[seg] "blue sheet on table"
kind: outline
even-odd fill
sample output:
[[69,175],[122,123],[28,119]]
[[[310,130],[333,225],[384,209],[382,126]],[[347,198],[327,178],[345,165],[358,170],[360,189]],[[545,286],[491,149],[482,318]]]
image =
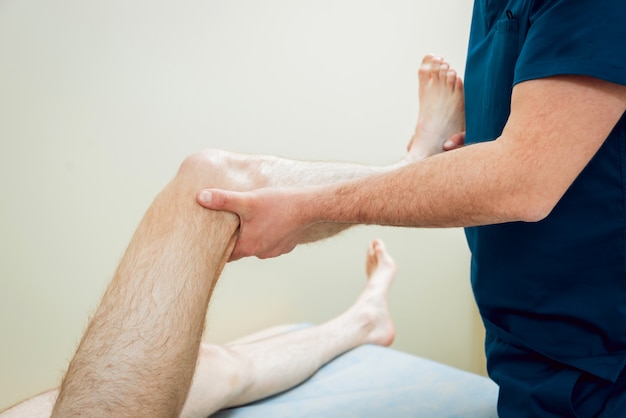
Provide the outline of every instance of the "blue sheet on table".
[[409,417],[432,418],[496,418],[497,386],[487,378],[389,348],[372,345],[365,345],[341,355],[323,367],[312,377],[300,385],[290,390],[254,403],[221,411],[212,416],[219,418],[282,417],[340,417],[377,418],[381,417],[400,418]]

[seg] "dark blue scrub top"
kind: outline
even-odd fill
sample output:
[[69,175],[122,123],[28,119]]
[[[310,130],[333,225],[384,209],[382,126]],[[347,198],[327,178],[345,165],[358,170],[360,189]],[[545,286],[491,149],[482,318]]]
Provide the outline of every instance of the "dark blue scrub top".
[[[548,217],[537,224],[517,222],[465,229],[472,256],[471,274],[473,290],[487,330],[508,342],[539,352],[551,358],[613,381],[626,363],[626,152],[626,116],[622,118],[599,151]],[[501,133],[509,114],[512,88],[517,83],[550,76],[567,74],[588,75],[626,86],[626,0],[475,0],[465,77],[467,128],[466,144],[496,139]]]

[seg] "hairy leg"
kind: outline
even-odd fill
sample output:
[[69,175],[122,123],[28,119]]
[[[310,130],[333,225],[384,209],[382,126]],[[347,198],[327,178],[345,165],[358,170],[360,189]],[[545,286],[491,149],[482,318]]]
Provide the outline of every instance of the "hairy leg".
[[271,156],[246,155],[208,149],[207,153],[217,153],[218,158],[228,162],[230,170],[239,170],[250,173],[250,165],[255,166],[256,180],[266,187],[293,187],[328,184],[340,181],[382,173],[444,151],[444,142],[465,130],[464,92],[462,80],[443,58],[428,54],[423,59],[418,71],[419,89],[419,113],[415,131],[407,148],[408,152],[407,156],[398,162],[388,166],[375,166],[338,162],[310,161],[300,161]]
[[382,173],[442,152],[446,141],[465,131],[464,93],[462,80],[444,59],[433,55],[426,55],[423,60],[418,72],[419,86],[419,113],[415,131],[407,147],[408,153],[401,161],[387,166],[375,166],[350,163],[318,161],[301,161],[269,156],[240,154],[217,150],[206,150],[207,155],[227,163],[231,171],[239,171],[244,178],[251,172],[255,173],[255,181],[265,187],[291,187],[320,185]]
[[[244,155],[215,150],[205,150],[186,159],[177,175],[156,198],[140,223],[100,304],[84,335],[61,386],[61,394],[55,389],[25,401],[4,412],[2,418],[25,415],[50,417],[53,404],[55,416],[72,416],[88,410],[104,416],[141,416],[145,414],[175,416],[182,407],[198,358],[210,358],[206,351],[216,352],[215,346],[199,346],[209,297],[234,241],[238,224],[236,216],[225,212],[206,211],[195,203],[193,197],[198,189],[205,187],[222,187],[234,190],[250,190],[276,184],[294,185],[300,181],[320,182],[331,181],[330,177],[358,172],[357,166],[322,162],[327,168],[320,177],[316,172],[317,163],[303,163],[271,157]],[[140,405],[150,405],[152,411],[145,411]]]
[[[340,315],[323,324],[290,332],[284,332],[284,328],[273,329],[268,337],[256,333],[258,339],[238,340],[225,346],[204,346],[207,357],[199,363],[183,417],[199,417],[208,411],[214,412],[220,409],[245,404],[284,391],[306,380],[325,364],[337,356],[360,345],[369,343],[387,346],[393,342],[395,331],[387,306],[388,291],[396,272],[395,263],[386,251],[382,241],[374,240],[368,248],[366,267],[368,280],[364,289],[354,304]],[[216,391],[209,384],[220,374],[231,375],[230,379],[219,379],[225,381],[232,382],[232,386]]]
[[[292,326],[280,326],[271,328],[234,341],[224,346],[204,343],[200,345],[195,373],[189,393],[181,413],[182,418],[204,418],[222,408],[245,404],[286,390],[302,382],[335,357],[353,348],[367,343],[387,346],[392,343],[395,333],[387,305],[388,290],[395,276],[396,267],[381,241],[375,240],[369,245],[366,261],[367,284],[357,300],[348,310],[327,322],[318,326],[287,332]],[[2,418],[30,417],[35,418],[49,418],[59,390],[53,390],[30,399],[0,414]],[[170,365],[171,371],[179,370],[180,365],[176,363]],[[141,408],[147,414],[146,404],[130,405]],[[127,411],[115,412],[115,416],[128,416]],[[120,400],[122,394],[118,393],[112,398]],[[86,409],[81,412],[92,414],[93,409]],[[163,388],[158,386],[159,394]],[[165,365],[158,364],[159,369]]]
[[202,157],[195,156],[184,162],[176,176],[155,199],[140,223],[102,300],[85,333],[63,381],[52,416],[69,417],[87,412],[94,416],[177,416],[183,407],[194,372],[209,299],[214,286],[234,244],[238,225],[237,218],[231,214],[201,210],[194,201],[195,190],[205,184],[219,184],[244,190],[252,186],[240,178],[235,179]]

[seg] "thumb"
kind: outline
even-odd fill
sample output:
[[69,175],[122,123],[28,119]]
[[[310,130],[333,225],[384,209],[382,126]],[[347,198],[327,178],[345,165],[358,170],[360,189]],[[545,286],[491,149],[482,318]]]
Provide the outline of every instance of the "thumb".
[[238,193],[218,189],[204,189],[197,192],[196,199],[197,203],[208,209],[227,211],[236,212],[237,200]]

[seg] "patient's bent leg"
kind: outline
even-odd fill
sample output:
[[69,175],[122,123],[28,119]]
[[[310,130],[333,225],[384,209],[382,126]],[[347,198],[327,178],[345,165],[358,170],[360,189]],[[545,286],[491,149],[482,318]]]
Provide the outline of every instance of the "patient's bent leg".
[[[456,146],[463,145],[465,121],[463,82],[442,58],[431,55],[426,55],[418,72],[419,80],[419,113],[416,128],[407,148],[409,152],[400,160],[390,164],[378,166],[339,162],[309,161],[300,161],[270,156],[246,155],[231,153],[225,151],[207,150],[207,154],[226,162],[236,171],[242,167],[246,173],[254,173],[255,180],[265,187],[296,187],[327,184],[385,173],[453,148],[448,146],[444,147],[444,143],[451,139]],[[334,235],[352,226],[348,224],[328,223],[319,223],[308,228],[300,243],[314,242]],[[198,191],[198,203],[211,207],[209,203],[203,202],[203,192]],[[256,166],[255,170],[250,171],[249,166]]]
[[[156,198],[140,223],[102,300],[85,333],[61,387],[61,392],[54,390],[27,400],[3,413],[2,418],[29,410],[28,416],[50,416],[49,406],[57,400],[55,416],[72,416],[88,410],[94,415],[111,416],[175,415],[184,402],[198,356],[207,303],[216,280],[233,245],[238,225],[236,216],[225,212],[208,211],[197,205],[194,198],[198,188],[219,187],[232,190],[250,190],[275,184],[294,185],[299,181],[325,182],[336,176],[365,174],[369,168],[331,163],[321,165],[329,168],[320,179],[315,173],[316,163],[303,163],[271,157],[248,156],[215,150],[206,150],[193,155],[183,163],[178,174]],[[151,411],[145,411],[140,405],[150,405]],[[221,381],[210,386],[222,386]]]
[[209,299],[214,286],[234,244],[238,222],[235,215],[204,210],[195,203],[195,194],[198,188],[211,184],[238,188],[249,188],[241,178],[235,181],[202,158],[193,157],[185,161],[175,177],[156,198],[141,221],[101,302],[86,331],[66,374],[52,416],[66,417],[79,415],[128,417],[135,416],[177,416],[183,407],[194,372]]
[[[206,211],[195,203],[196,190],[207,187],[219,187],[235,190],[249,190],[262,187],[279,177],[275,166],[267,173],[259,166],[268,162],[264,158],[247,159],[224,152],[206,150],[187,159],[176,176],[156,198],[141,221],[101,302],[85,333],[60,389],[53,416],[74,416],[85,412],[99,416],[176,416],[183,409],[199,355],[201,365],[217,351],[214,347],[200,346],[207,306],[212,290],[234,244],[238,224],[236,216],[223,212]],[[319,355],[324,363],[344,350],[371,340],[372,334],[364,335],[364,330],[372,326],[373,321],[364,321],[364,315],[346,314],[339,323],[349,323],[355,331],[350,338],[339,340]],[[216,374],[207,387],[211,393],[222,387],[230,388],[227,382],[234,374]],[[329,332],[341,333],[333,320],[322,327]]]
[[[393,342],[395,331],[387,306],[387,295],[396,271],[395,263],[389,255],[381,241],[374,240],[368,249],[366,265],[368,280],[364,289],[355,303],[345,312],[323,324],[290,332],[282,328],[274,330],[277,334],[262,338],[264,334],[256,334],[262,339],[245,342],[239,340],[226,346],[204,345],[189,396],[182,417],[199,417],[208,412],[212,413],[220,409],[248,403],[286,390],[304,381],[325,364],[337,356],[360,345],[368,343],[387,346]],[[211,384],[216,381],[225,382],[221,388]]]

